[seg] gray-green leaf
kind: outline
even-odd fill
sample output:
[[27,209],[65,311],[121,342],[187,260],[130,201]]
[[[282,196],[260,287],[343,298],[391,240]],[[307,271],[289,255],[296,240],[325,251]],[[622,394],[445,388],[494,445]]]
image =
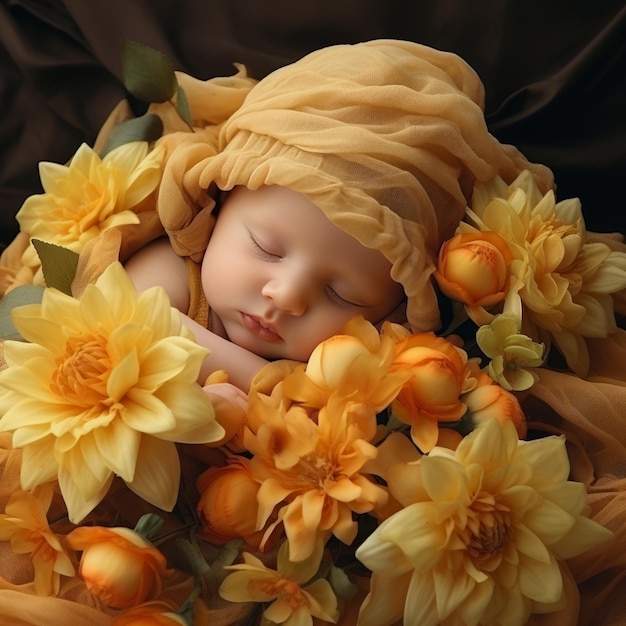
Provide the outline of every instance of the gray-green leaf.
[[5,340],[10,340],[25,341],[15,327],[11,319],[11,312],[13,309],[24,305],[40,303],[44,291],[43,287],[32,285],[23,285],[13,289],[5,295],[0,301],[0,339]]
[[76,273],[79,255],[67,248],[39,240],[33,238],[32,242],[40,259],[44,278],[47,286],[53,288],[57,289],[68,295],[72,295],[71,286]]
[[176,108],[179,115],[184,122],[191,128],[193,124],[188,99],[185,92],[183,88],[179,85],[177,89],[176,104]]
[[166,102],[174,96],[177,88],[177,82],[173,67],[164,55],[158,51],[143,44],[137,42],[126,40],[124,44],[122,70],[123,68],[124,85],[129,92],[138,99],[148,103],[155,102]]
[[102,157],[114,149],[129,142],[140,141],[152,142],[159,138],[163,131],[163,123],[159,116],[152,114],[146,114],[135,118],[127,120],[113,127],[101,152]]

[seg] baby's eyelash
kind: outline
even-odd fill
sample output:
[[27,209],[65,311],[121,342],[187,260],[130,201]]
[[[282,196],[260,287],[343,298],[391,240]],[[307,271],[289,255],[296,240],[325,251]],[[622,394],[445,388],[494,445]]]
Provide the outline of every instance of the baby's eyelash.
[[266,250],[251,236],[251,241],[256,252],[261,258],[268,260],[276,260],[280,258],[280,256],[272,253]]
[[353,307],[365,308],[365,305],[358,304],[351,301],[347,300],[339,295],[331,286],[327,286],[326,290],[329,298],[337,302],[342,305]]

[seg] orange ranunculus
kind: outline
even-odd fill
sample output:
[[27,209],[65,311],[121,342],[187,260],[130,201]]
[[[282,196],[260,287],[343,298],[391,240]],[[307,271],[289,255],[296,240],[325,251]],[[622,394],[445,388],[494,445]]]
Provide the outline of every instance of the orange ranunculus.
[[442,292],[449,297],[472,307],[489,307],[501,301],[505,298],[509,274],[509,267],[512,260],[512,254],[505,240],[494,232],[479,232],[475,233],[459,233],[444,243],[440,250],[438,264],[434,275]]
[[117,616],[111,626],[187,626],[187,622],[182,616],[175,612],[172,606],[168,603],[159,601],[147,602],[127,610]]
[[202,523],[198,533],[203,539],[216,544],[223,544],[232,539],[243,538],[252,546],[258,547],[262,538],[262,531],[257,532],[256,522],[258,513],[257,494],[261,485],[249,471],[246,458],[236,458],[224,467],[210,467],[197,478],[197,485],[200,496],[197,509]]
[[478,425],[490,419],[495,418],[501,423],[511,421],[514,425],[520,439],[524,439],[527,431],[525,417],[519,402],[515,396],[498,384],[491,384],[478,387],[461,397],[470,411],[473,424]]
[[172,576],[173,570],[167,568],[165,557],[142,536],[133,530],[122,527],[84,527],[75,528],[67,537],[68,546],[83,552],[79,567],[79,576],[85,581],[87,588],[105,604],[115,608],[125,608],[137,605],[147,600],[154,600],[160,596],[162,589],[162,576]]
[[466,353],[445,339],[437,336],[433,333],[418,333],[397,344],[397,353],[391,368],[392,371],[402,369],[410,371],[412,376],[402,388],[392,405],[393,411],[401,421],[411,425],[411,437],[423,452],[429,452],[436,444],[438,437],[438,422],[450,422],[459,420],[465,414],[466,406],[460,399],[460,395],[476,385],[476,380],[472,377]]

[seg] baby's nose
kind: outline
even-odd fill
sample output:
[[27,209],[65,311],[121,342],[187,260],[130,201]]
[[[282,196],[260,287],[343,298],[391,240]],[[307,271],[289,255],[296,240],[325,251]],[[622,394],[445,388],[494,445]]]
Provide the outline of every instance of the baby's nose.
[[311,297],[310,293],[310,289],[305,280],[294,275],[282,275],[274,277],[266,283],[262,290],[262,295],[271,301],[277,309],[294,316],[300,316],[304,314],[309,306]]

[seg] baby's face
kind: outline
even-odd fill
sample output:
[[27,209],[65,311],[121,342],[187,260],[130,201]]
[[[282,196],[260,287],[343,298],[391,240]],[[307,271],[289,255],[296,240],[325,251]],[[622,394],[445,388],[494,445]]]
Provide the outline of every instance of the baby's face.
[[269,186],[253,191],[240,187],[231,192],[223,204],[202,263],[202,283],[214,320],[213,330],[252,352],[269,359],[283,358],[306,361],[317,344],[340,331],[350,317],[359,314],[376,324],[399,306],[404,296],[402,287],[390,278],[390,264],[380,252],[366,248],[355,239],[337,227],[303,195],[283,187]]

